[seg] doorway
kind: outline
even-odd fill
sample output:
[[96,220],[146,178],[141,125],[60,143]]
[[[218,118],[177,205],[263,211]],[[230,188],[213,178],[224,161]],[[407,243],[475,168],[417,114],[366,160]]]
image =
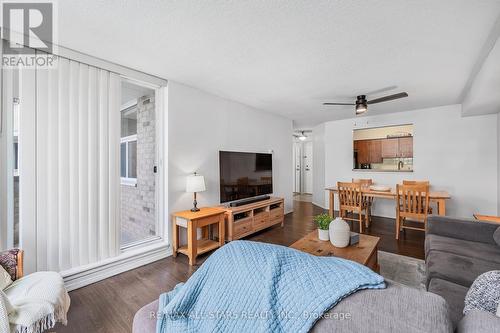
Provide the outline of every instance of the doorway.
[[301,195],[311,195],[313,191],[313,148],[312,133],[308,132],[307,136],[303,134],[306,131],[301,131],[300,134],[294,134],[293,149],[293,170],[294,174],[293,185],[293,190],[296,200]]
[[302,193],[312,194],[313,190],[313,145],[312,141],[308,141],[303,143],[303,184]]

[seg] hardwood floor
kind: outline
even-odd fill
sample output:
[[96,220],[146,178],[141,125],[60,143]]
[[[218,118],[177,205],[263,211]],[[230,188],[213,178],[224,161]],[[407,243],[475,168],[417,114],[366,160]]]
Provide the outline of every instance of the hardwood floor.
[[[189,267],[186,255],[180,255],[176,258],[170,257],[124,273],[74,291],[70,292],[71,305],[68,317],[68,326],[58,325],[52,332],[108,332],[112,333],[131,332],[133,316],[141,307],[157,299],[161,293],[171,290],[176,284],[187,280],[195,270],[210,254],[199,257],[197,266]],[[278,244],[288,246],[316,228],[312,222],[312,216],[325,212],[322,208],[315,206],[308,202],[294,201],[294,212],[285,216],[285,227],[276,226],[262,231],[247,238],[249,240]],[[379,250],[395,253],[422,259],[424,258],[424,232],[409,230],[397,242],[394,236],[395,223],[393,219],[374,217],[371,228],[365,233],[381,237]],[[354,225],[353,230],[358,231],[358,226]]]

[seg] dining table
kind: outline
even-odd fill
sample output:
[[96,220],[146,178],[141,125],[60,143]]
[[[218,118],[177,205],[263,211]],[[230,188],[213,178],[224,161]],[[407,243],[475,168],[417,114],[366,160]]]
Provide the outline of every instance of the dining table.
[[[438,191],[430,190],[429,193],[429,201],[437,204],[437,214],[442,216],[446,216],[446,201],[451,198],[450,194],[446,191]],[[369,198],[375,198],[386,199],[396,201],[396,189],[391,187],[390,190],[384,191],[374,190],[369,187],[371,186],[362,186],[361,189],[362,196]],[[329,215],[334,218],[334,199],[335,193],[338,193],[338,189],[336,185],[331,187],[327,187],[325,190],[329,191]]]

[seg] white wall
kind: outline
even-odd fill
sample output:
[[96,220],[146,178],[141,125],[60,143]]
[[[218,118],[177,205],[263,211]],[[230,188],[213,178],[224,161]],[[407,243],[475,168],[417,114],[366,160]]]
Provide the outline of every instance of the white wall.
[[312,202],[317,205],[324,208],[328,208],[328,205],[325,205],[324,200],[325,176],[325,143],[324,139],[325,133],[325,124],[321,124],[313,128],[314,137],[313,138],[313,195]]
[[500,114],[497,114],[497,183],[497,202],[498,200],[497,209],[497,215],[500,215]]
[[[378,184],[394,185],[405,179],[429,179],[433,189],[447,190],[453,198],[447,202],[447,215],[452,216],[471,217],[474,212],[497,215],[498,211],[497,197],[498,179],[497,157],[498,153],[497,122],[497,115],[488,115],[473,117],[461,117],[461,105],[453,105],[420,110],[329,122],[325,123],[325,186],[335,185],[337,181],[348,181],[352,178],[372,178]],[[352,171],[352,129],[402,124],[414,123],[414,173]],[[394,217],[394,203],[383,200],[376,200],[373,215]],[[327,193],[323,190],[324,205],[328,206]],[[321,189],[319,185],[315,197],[321,196]]]
[[292,192],[293,176],[291,167],[292,163],[292,121],[282,117],[261,111],[233,101],[227,100],[191,87],[169,81],[168,86],[168,130],[169,190],[169,214],[176,211],[192,208],[192,195],[185,192],[186,176],[196,171],[205,177],[207,191],[198,194],[199,207],[219,204],[219,150],[225,150],[259,152],[266,152],[273,151],[273,177],[274,195],[285,198],[285,212],[292,212]]

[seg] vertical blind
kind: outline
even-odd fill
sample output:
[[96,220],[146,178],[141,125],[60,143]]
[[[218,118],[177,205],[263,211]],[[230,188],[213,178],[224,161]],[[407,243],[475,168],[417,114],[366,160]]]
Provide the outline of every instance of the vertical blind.
[[120,192],[119,153],[120,141],[120,104],[121,82],[118,74],[60,57],[56,69],[36,69],[36,85],[36,269],[62,271],[99,261],[117,255],[119,250]]

